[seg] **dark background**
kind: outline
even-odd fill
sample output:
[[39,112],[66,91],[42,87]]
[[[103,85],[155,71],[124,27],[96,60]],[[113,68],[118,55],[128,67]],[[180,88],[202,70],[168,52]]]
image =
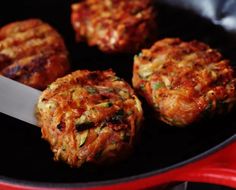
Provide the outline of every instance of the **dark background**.
[[233,188],[229,188],[224,186],[213,185],[209,184],[193,183],[189,183],[188,188],[187,190],[233,190]]

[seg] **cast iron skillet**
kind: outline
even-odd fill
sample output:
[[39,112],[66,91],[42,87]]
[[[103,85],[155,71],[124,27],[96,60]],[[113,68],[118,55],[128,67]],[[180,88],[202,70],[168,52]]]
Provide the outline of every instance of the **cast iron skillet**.
[[[229,114],[202,122],[184,129],[176,129],[154,119],[149,108],[143,99],[143,105],[145,112],[145,122],[140,143],[136,147],[134,154],[127,160],[109,167],[103,167],[85,166],[79,169],[73,169],[62,163],[54,162],[48,143],[42,140],[40,129],[2,114],[0,114],[1,125],[0,130],[0,144],[1,148],[0,165],[0,189],[20,189],[24,187],[29,189],[48,188],[66,188],[77,189],[81,188],[102,189],[136,189],[152,187],[171,182],[190,180],[191,181],[215,183],[230,186],[236,188],[236,165],[234,161],[236,157],[236,138],[235,134],[236,128],[235,110]],[[95,48],[88,47],[84,44],[75,44],[74,35],[70,22],[70,0],[46,0],[40,1],[22,0],[17,2],[7,1],[1,2],[0,9],[1,16],[0,21],[1,26],[10,22],[30,18],[40,18],[55,27],[63,36],[70,53],[72,70],[81,69],[88,69],[92,70],[113,68],[117,75],[131,83],[133,55],[105,55]],[[222,28],[215,26],[193,14],[175,8],[156,4],[159,9],[157,22],[159,26],[158,38],[171,37],[179,37],[186,41],[195,39],[203,41],[220,50],[226,58],[230,59],[233,65],[236,66],[235,42],[234,38],[225,32]]]

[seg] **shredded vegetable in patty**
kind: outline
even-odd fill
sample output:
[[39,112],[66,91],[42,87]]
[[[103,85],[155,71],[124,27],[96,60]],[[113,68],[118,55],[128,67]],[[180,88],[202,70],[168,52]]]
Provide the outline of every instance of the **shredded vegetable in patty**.
[[71,19],[73,27],[76,33],[76,38],[78,42],[82,41],[86,41],[90,46],[98,46],[98,48],[104,52],[111,53],[130,52],[134,52],[139,50],[143,47],[152,42],[155,37],[156,25],[155,16],[155,12],[151,3],[151,0],[86,0],[81,2],[73,4],[72,9]]
[[59,77],[64,76],[69,70],[69,66],[68,53],[62,38],[56,30],[46,23],[38,19],[29,19],[27,20],[19,21],[8,24],[0,28],[0,74],[7,77],[25,84],[30,86],[41,90],[45,89],[48,85]]
[[140,54],[135,56],[134,60],[133,75],[133,85],[146,99],[151,106],[155,109],[157,117],[170,125],[183,127],[191,124],[203,118],[222,113],[229,112],[236,103],[236,81],[232,67],[230,65],[228,60],[223,59],[221,54],[216,50],[212,49],[205,44],[197,41],[183,42],[179,39],[166,38],[157,42],[149,49],[144,49]]
[[141,125],[143,116],[142,112],[141,103],[135,95],[131,87],[124,81],[115,75],[111,70],[103,71],[95,71],[79,70],[57,80],[48,87],[43,93],[39,99],[37,107],[37,116],[42,132],[42,137],[48,141],[51,145],[55,160],[63,160],[73,167],[79,167],[86,162],[97,163],[108,163],[123,159],[131,152]]

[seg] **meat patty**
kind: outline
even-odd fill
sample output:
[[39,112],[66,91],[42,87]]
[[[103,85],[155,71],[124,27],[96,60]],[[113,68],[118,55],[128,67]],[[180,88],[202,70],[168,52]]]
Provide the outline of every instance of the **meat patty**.
[[62,38],[52,27],[38,19],[29,19],[29,20],[14,22],[5,26],[0,29],[0,74],[35,88],[40,89],[45,89],[47,86],[49,84],[57,78],[62,76],[67,73],[69,69],[68,54]]
[[115,75],[111,70],[103,71],[97,71],[79,70],[62,78],[58,79],[49,86],[42,94],[38,101],[36,114],[41,128],[43,138],[49,142],[53,151],[55,160],[63,160],[73,167],[78,167],[87,162],[100,164],[105,162],[108,163],[122,159],[129,155],[137,138],[143,116],[142,111],[141,104],[131,87],[124,81]]
[[71,18],[74,29],[76,33],[76,38],[78,42],[82,41],[86,41],[91,46],[98,46],[100,50],[107,53],[134,52],[145,46],[145,45],[155,37],[156,24],[155,19],[155,15],[154,10],[151,4],[151,0],[102,0],[86,0],[72,5],[72,11]]
[[133,78],[133,85],[146,99],[149,104],[155,109],[158,118],[167,123],[174,126],[185,126],[193,123],[203,118],[217,114],[230,111],[236,101],[236,80],[234,77],[234,72],[228,60],[223,59],[221,54],[216,50],[212,49],[205,44],[197,41],[183,42],[179,39],[171,39],[167,38],[157,42],[149,49],[145,49],[138,55],[134,57]]

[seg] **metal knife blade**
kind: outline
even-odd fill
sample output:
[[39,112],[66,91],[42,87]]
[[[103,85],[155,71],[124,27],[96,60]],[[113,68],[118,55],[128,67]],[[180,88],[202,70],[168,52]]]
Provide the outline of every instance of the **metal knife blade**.
[[34,125],[37,125],[36,119],[34,114],[35,112],[35,106],[39,97],[41,93],[41,91],[32,88],[15,81],[2,76],[0,76],[0,112],[13,117],[21,120]]

